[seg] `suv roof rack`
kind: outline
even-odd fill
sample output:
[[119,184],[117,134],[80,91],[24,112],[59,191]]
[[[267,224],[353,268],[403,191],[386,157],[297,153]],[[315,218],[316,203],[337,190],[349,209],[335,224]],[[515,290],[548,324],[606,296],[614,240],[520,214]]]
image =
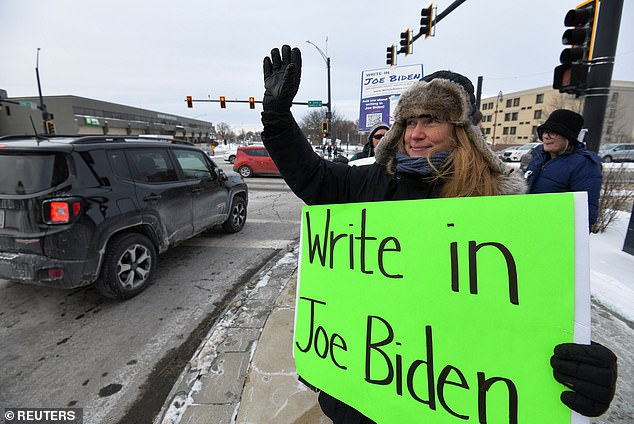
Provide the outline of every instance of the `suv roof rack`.
[[195,145],[191,142],[175,138],[166,139],[148,138],[141,137],[137,136],[112,136],[104,135],[102,136],[81,136],[76,139],[71,141],[72,144],[82,144],[110,142],[116,143],[119,142],[164,142],[176,144]]
[[90,135],[86,136],[82,135],[64,135],[58,134],[54,135],[42,134],[35,134],[31,135],[12,135],[0,136],[0,140],[5,141],[11,141],[35,138],[39,140],[47,140],[62,139],[72,144],[83,144],[111,142],[113,143],[130,142],[163,142],[177,144],[189,145],[194,146],[194,143],[184,140],[176,138],[154,138],[142,137],[134,135],[117,136],[107,135]]

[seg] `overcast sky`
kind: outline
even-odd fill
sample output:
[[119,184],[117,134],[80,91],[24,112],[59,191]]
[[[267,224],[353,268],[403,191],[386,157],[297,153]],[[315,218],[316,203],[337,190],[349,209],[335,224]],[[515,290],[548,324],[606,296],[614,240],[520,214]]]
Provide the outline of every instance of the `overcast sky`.
[[[235,130],[242,128],[260,131],[260,106],[250,111],[247,104],[230,104],[222,111],[217,103],[195,103],[193,109],[187,109],[184,101],[186,94],[198,99],[219,98],[247,100],[250,95],[262,100],[262,59],[273,48],[286,44],[301,47],[304,65],[298,101],[327,99],[327,78],[325,62],[315,47],[306,43],[308,39],[330,55],[333,106],[336,111],[354,122],[358,119],[362,70],[385,68],[386,48],[391,44],[399,45],[400,34],[407,26],[418,32],[421,8],[429,3],[407,0],[377,1],[337,0],[304,1],[298,0],[261,1],[251,0],[111,0],[107,1],[37,0],[0,0],[0,25],[3,35],[0,44],[0,86],[12,97],[38,95],[35,71],[37,48],[41,48],[39,59],[40,78],[44,95],[75,95],[210,121],[227,123]],[[423,64],[424,74],[446,68],[462,73],[476,84],[478,76],[483,76],[483,97],[552,84],[553,69],[559,62],[564,14],[582,0],[467,0],[437,24],[435,37],[415,41],[411,56],[397,55],[397,65]],[[625,0],[613,79],[634,81],[634,0]],[[447,9],[454,0],[441,0],[434,3],[439,13]],[[298,121],[309,108],[294,105],[293,111]]]

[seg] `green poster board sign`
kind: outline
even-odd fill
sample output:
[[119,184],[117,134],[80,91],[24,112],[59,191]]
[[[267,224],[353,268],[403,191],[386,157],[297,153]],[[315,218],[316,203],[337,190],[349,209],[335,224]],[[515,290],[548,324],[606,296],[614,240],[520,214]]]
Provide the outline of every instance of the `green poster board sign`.
[[580,193],[553,194],[363,203],[304,207],[302,214],[302,239],[295,328],[294,352],[297,373],[313,385],[351,405],[378,423],[447,423],[478,422],[499,423],[571,423],[571,411],[560,402],[559,395],[565,388],[555,381],[548,361],[556,344],[566,342],[589,342],[589,334],[579,328],[589,329],[589,272],[580,271],[580,259],[587,255],[587,211]]

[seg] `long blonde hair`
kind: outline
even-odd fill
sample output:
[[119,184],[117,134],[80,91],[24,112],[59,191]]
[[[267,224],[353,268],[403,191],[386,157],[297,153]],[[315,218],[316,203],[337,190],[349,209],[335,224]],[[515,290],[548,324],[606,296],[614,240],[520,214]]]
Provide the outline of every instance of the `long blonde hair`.
[[461,126],[455,126],[455,133],[457,142],[449,157],[448,162],[452,169],[452,173],[447,179],[442,191],[442,197],[459,197],[482,196],[498,195],[500,191],[499,188],[499,178],[501,174],[492,170],[485,159],[482,154],[469,139],[463,127]]
[[[427,157],[429,164],[436,173],[433,178],[444,181],[440,197],[461,197],[500,195],[499,182],[501,174],[491,169],[483,155],[469,139],[463,127],[459,125],[454,125],[452,141],[453,148],[442,168],[436,168]],[[401,152],[405,153],[404,143],[405,133],[404,131],[398,147]]]

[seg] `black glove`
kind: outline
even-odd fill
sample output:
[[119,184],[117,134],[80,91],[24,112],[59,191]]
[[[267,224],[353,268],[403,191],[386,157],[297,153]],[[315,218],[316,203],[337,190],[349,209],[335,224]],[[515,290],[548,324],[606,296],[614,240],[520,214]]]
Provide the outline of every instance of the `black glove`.
[[617,377],[617,358],[613,352],[600,344],[592,342],[591,346],[571,343],[560,344],[556,346],[550,361],[555,379],[574,391],[566,391],[561,394],[561,401],[570,408],[585,416],[594,417],[601,415],[607,410],[614,395]]
[[276,48],[271,51],[271,57],[265,57],[263,63],[265,92],[263,98],[263,108],[264,112],[286,112],[290,111],[293,99],[299,88],[301,73],[301,51],[297,48],[292,49],[287,45],[283,45],[280,58],[280,51]]

